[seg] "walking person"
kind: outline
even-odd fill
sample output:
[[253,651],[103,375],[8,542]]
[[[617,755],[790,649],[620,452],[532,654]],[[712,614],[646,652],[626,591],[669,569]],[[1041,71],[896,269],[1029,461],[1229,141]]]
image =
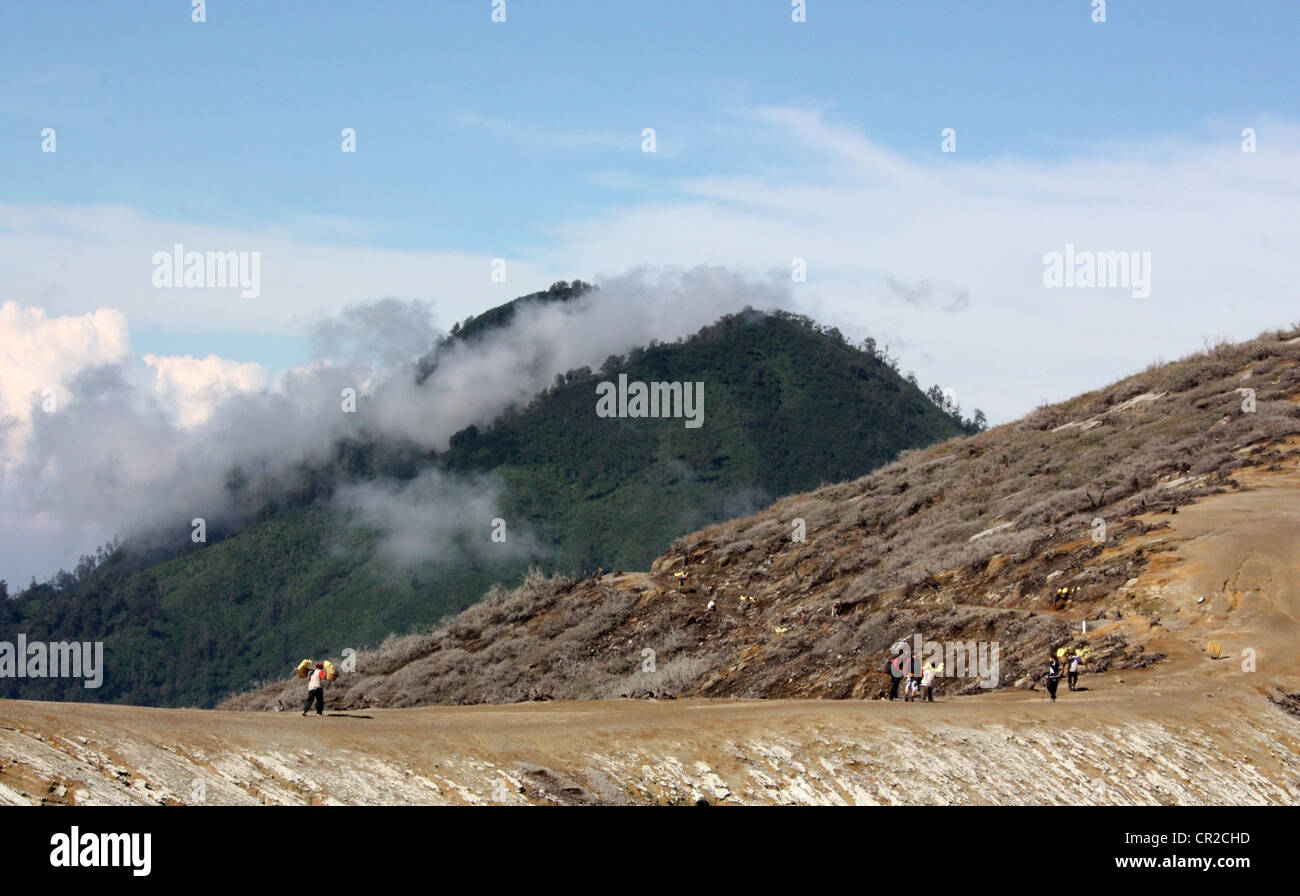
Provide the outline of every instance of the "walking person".
[[324,688],[325,674],[323,662],[317,662],[309,677],[308,691],[302,714],[306,717],[314,702],[316,709],[316,713],[319,717],[323,714],[324,702]]
[[1067,662],[1067,682],[1069,691],[1074,691],[1078,690],[1077,685],[1079,674],[1084,660],[1077,649],[1072,656],[1070,656]]
[[933,685],[937,670],[932,662],[926,665],[921,678],[921,684],[925,702],[933,702]]
[[1050,658],[1046,676],[1047,689],[1052,702],[1056,702],[1056,693],[1061,677],[1061,665],[1057,657],[1053,654]]

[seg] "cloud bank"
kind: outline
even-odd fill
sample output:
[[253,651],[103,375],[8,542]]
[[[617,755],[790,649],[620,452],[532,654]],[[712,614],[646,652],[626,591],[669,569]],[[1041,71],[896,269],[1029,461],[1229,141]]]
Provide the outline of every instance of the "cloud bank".
[[[0,381],[6,457],[0,495],[6,513],[0,519],[0,574],[16,583],[73,564],[76,556],[115,536],[159,535],[174,542],[187,535],[194,517],[218,527],[257,507],[247,502],[282,489],[299,465],[326,463],[337,441],[347,436],[408,441],[425,450],[443,451],[454,433],[470,425],[485,426],[510,407],[526,403],[560,373],[581,366],[598,367],[606,358],[653,340],[672,341],[745,306],[787,307],[790,288],[778,281],[743,278],[714,267],[678,271],[637,271],[605,281],[601,289],[569,302],[523,306],[507,327],[489,331],[482,340],[444,344],[431,375],[417,385],[413,361],[439,336],[426,303],[388,299],[355,306],[310,328],[320,356],[268,383],[260,367],[208,358],[134,356],[121,314],[106,311],[66,319],[10,304],[4,308],[5,342],[33,347],[9,362]],[[465,483],[427,476],[405,483],[381,483],[343,490],[337,499],[363,523],[380,529],[391,557],[433,559],[461,531],[482,534],[499,511],[499,487],[487,479]],[[52,413],[40,408],[38,386],[51,383],[62,397]]]

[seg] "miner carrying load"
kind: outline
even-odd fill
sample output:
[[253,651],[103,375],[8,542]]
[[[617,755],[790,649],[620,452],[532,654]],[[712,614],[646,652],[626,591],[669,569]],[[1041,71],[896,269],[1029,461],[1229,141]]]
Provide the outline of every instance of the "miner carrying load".
[[336,676],[333,665],[328,661],[317,662],[313,665],[311,661],[304,659],[296,669],[297,677],[309,679],[307,696],[302,713],[305,717],[315,703],[317,717],[323,715],[324,701],[324,682],[333,680]]

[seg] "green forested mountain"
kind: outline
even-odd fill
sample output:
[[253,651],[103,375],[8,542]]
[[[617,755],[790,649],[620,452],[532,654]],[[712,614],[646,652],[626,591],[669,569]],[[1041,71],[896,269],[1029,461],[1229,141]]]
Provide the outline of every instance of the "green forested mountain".
[[[898,374],[887,357],[846,344],[839,334],[795,315],[744,311],[675,343],[648,346],[607,360],[600,371],[572,370],[531,401],[482,428],[463,429],[440,454],[361,439],[338,444],[332,464],[302,471],[302,486],[274,499],[244,525],[205,544],[143,555],[127,541],[98,566],[0,601],[1,631],[26,633],[28,640],[104,640],[106,675],[98,691],[69,680],[0,679],[0,696],[40,699],[103,700],[162,705],[211,705],[230,693],[282,675],[302,656],[339,656],[343,648],[373,646],[390,633],[411,631],[474,603],[492,583],[513,584],[530,564],[561,572],[646,567],[678,537],[706,524],[754,512],[779,496],[862,475],[907,449],[962,434],[963,425]],[[488,473],[502,483],[501,511],[512,532],[527,534],[528,551],[494,557],[483,550],[452,551],[426,565],[394,570],[375,549],[379,534],[353,526],[331,497],[341,484],[384,478],[407,480],[430,468],[461,478]],[[682,419],[601,418],[596,413],[597,385],[624,375],[631,381],[704,382],[704,424],[688,429]],[[468,322],[450,338],[467,338],[512,318],[511,303]],[[421,379],[437,362],[436,351],[420,361]]]

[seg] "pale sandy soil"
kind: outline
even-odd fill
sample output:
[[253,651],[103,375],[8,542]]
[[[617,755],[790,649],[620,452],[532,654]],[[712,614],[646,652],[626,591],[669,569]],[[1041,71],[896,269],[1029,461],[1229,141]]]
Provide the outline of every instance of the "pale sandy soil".
[[[1055,705],[1039,692],[1012,691],[919,704],[847,701],[630,701],[376,710],[305,719],[295,713],[249,713],[0,701],[0,803],[156,804],[161,803],[658,803],[1043,804],[1294,804],[1300,801],[1300,720],[1270,700],[1300,688],[1300,473],[1246,475],[1250,489],[1203,500],[1167,518],[1173,526],[1142,537],[1176,547],[1130,588],[1155,611],[1111,623],[1170,659],[1149,669],[1083,677],[1088,691],[1062,694]],[[1224,657],[1211,660],[1205,646],[1220,641]],[[1242,669],[1246,650],[1254,651],[1255,671]]]

